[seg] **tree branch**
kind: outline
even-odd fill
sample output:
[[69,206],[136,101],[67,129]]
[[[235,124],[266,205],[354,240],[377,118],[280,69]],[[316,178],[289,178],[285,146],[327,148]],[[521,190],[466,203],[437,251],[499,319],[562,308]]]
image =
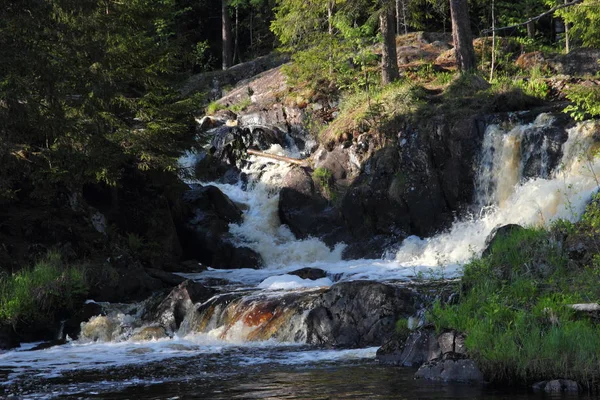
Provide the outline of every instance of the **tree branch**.
[[485,34],[492,32],[495,32],[503,30],[513,29],[522,26],[524,26],[530,23],[538,20],[548,15],[552,14],[556,11],[560,9],[568,7],[581,3],[584,0],[574,0],[567,3],[556,6],[549,10],[522,23],[517,24],[509,26],[492,29],[483,30],[482,33]]

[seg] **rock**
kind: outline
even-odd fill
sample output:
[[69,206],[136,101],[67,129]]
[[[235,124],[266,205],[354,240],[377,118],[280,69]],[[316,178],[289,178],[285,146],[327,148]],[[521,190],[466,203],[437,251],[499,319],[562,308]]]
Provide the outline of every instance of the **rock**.
[[[112,267],[107,267],[116,273],[108,279],[99,279],[97,283],[91,286],[88,296],[93,299],[100,302],[125,302],[140,301],[147,298],[155,291],[171,286],[166,284],[162,281],[151,276],[147,272],[143,267],[134,261],[124,257],[118,260],[114,260]],[[104,266],[99,266],[99,269],[108,268]]]
[[233,238],[229,233],[229,223],[242,223],[242,212],[227,196],[214,186],[196,186],[185,194],[184,200],[189,210],[194,210],[188,213],[188,219],[186,223],[177,227],[185,257],[198,260],[205,265],[220,269],[243,268],[261,268],[264,263],[259,254],[247,247],[239,247],[234,244]]
[[449,382],[458,382],[481,383],[484,381],[483,373],[478,368],[473,360],[457,357],[450,357],[450,353],[445,356],[428,362],[422,365],[415,374],[415,378],[429,380]]
[[338,210],[325,199],[317,189],[309,172],[304,168],[297,167],[292,169],[285,177],[280,191],[278,209],[279,216],[282,223],[287,225],[297,238],[303,239],[312,236],[319,237],[327,244],[331,246],[348,239],[347,232],[344,228],[344,223]]
[[221,190],[214,186],[197,186],[185,193],[184,198],[185,203],[189,208],[198,210],[204,213],[212,213],[218,218],[223,220],[228,223],[240,223],[242,220],[242,212]]
[[211,264],[213,268],[222,269],[238,269],[242,268],[259,269],[264,266],[264,262],[261,256],[255,251],[247,247],[238,247],[228,242],[222,242],[216,250]]
[[180,284],[186,280],[186,279],[178,275],[172,273],[157,269],[151,268],[146,268],[146,271],[151,277],[159,280],[168,286],[176,286]]
[[147,311],[144,320],[158,325],[164,328],[168,332],[172,333],[176,332],[187,313],[196,303],[203,302],[215,295],[215,291],[199,283],[187,280],[172,290],[169,294],[155,309]]
[[578,76],[587,75],[595,75],[600,70],[600,66],[598,63],[598,59],[600,59],[600,49],[586,48],[578,48],[565,55],[559,55],[547,61],[549,65],[556,73],[561,74],[574,75]]
[[557,380],[545,381],[535,383],[532,387],[534,391],[543,391],[547,393],[564,393],[562,392],[571,393],[577,393],[580,391],[580,387],[577,382],[570,380],[566,380],[561,379]]
[[490,233],[486,239],[485,246],[482,256],[483,257],[490,255],[492,247],[496,241],[518,231],[525,230],[522,226],[515,224],[509,224],[501,226],[495,227]]
[[306,268],[299,269],[288,273],[290,275],[294,275],[304,279],[316,280],[327,277],[327,273],[321,269],[315,268],[306,267]]
[[130,341],[144,341],[155,340],[164,338],[168,337],[167,333],[164,327],[160,326],[152,326],[146,327],[141,328],[132,334]]
[[92,341],[110,342],[113,338],[113,333],[116,327],[115,323],[109,317],[105,316],[97,316],[92,318],[86,323],[82,324],[81,333],[81,338]]
[[389,342],[377,351],[377,359],[380,363],[404,366],[409,367],[418,367],[427,362],[434,359],[439,358],[442,354],[437,336],[433,330],[426,329],[411,333],[407,339],[402,344],[395,340]]
[[402,317],[407,317],[414,314],[416,310],[415,304],[417,297],[415,293],[408,289],[371,281],[354,281],[336,284],[319,296],[306,318],[308,343],[340,347],[360,347],[380,345],[391,338],[394,332],[396,321]]
[[0,350],[9,350],[15,348],[20,347],[20,342],[18,336],[12,326],[6,325],[0,325]]
[[62,333],[59,333],[58,340],[66,340],[67,336],[75,340],[79,338],[82,323],[87,321],[96,316],[104,315],[102,307],[100,304],[94,302],[90,302],[84,304],[72,317],[65,321],[62,329]]

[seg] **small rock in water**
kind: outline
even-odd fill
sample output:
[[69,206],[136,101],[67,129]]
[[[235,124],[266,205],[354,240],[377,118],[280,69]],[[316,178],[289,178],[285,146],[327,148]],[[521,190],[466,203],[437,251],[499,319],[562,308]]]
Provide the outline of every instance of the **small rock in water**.
[[307,267],[303,268],[287,273],[290,275],[294,275],[304,279],[316,280],[321,279],[327,277],[326,272],[318,268],[313,268]]
[[165,328],[158,326],[152,327],[146,327],[142,328],[137,332],[132,335],[131,341],[143,341],[154,340],[163,338],[167,337],[167,334]]
[[143,354],[152,353],[154,350],[150,348],[146,347],[141,347],[143,348],[136,348],[129,351],[130,354],[135,354],[139,355]]
[[430,361],[421,366],[415,375],[416,378],[429,380],[449,382],[461,382],[480,383],[484,380],[483,375],[473,360],[461,358],[453,359],[448,354],[441,358]]
[[571,393],[576,393],[580,391],[580,388],[576,381],[559,379],[558,380],[544,381],[536,383],[532,387],[534,391],[543,391],[547,393],[560,393],[564,392]]

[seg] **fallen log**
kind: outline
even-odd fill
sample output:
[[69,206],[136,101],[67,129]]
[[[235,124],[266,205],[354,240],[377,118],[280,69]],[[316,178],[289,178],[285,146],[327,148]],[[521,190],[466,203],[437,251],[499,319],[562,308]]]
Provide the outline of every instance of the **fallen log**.
[[293,164],[297,165],[304,166],[306,165],[306,161],[279,155],[272,154],[261,152],[256,150],[248,149],[247,152],[250,155],[255,155],[253,156],[268,158]]

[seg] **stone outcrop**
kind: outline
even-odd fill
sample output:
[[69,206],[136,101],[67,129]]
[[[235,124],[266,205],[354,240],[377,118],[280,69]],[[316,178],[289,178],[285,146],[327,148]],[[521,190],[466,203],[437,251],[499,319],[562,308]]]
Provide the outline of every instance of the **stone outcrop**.
[[347,348],[374,346],[381,345],[393,335],[396,321],[400,318],[406,318],[415,313],[417,305],[421,300],[419,294],[409,288],[369,281],[340,282],[326,289],[284,292],[276,294],[260,293],[256,294],[235,292],[216,296],[197,309],[188,313],[180,328],[180,333],[205,332],[218,329],[223,337],[239,334],[240,324],[244,326],[242,330],[244,340],[267,340],[290,341],[330,347]]
[[172,334],[178,330],[181,323],[191,308],[197,303],[206,301],[217,292],[199,283],[188,280],[186,280],[171,291],[157,306],[147,310],[144,319],[165,329],[167,333]]

